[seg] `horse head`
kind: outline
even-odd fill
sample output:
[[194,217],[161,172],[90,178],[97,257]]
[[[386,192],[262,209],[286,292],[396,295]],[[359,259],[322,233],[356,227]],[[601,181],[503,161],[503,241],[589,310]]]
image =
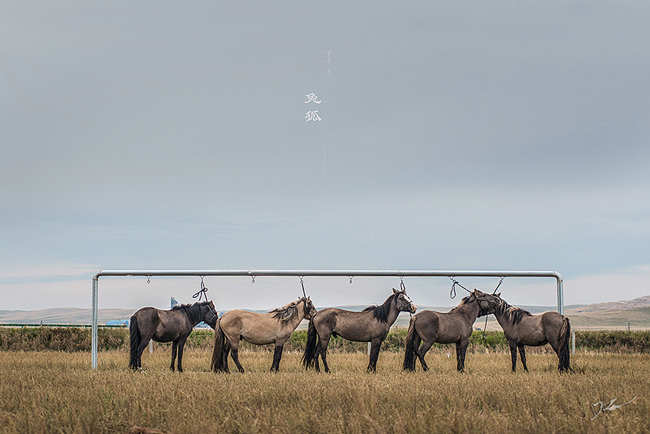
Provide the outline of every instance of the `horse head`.
[[203,314],[203,321],[209,326],[214,329],[215,329],[218,316],[216,309],[212,301],[204,302],[206,308]]
[[483,293],[477,289],[473,289],[475,290],[466,298],[470,298],[469,302],[473,301],[472,298],[475,299],[480,310],[479,316],[494,314],[498,305],[500,304],[500,300],[499,295]]
[[415,313],[417,309],[416,305],[413,303],[406,293],[406,288],[399,291],[393,288],[393,292],[395,296],[398,311],[402,311],[406,312]]
[[299,300],[305,303],[305,308],[303,316],[304,319],[311,320],[313,317],[317,312],[316,308],[315,307],[310,299],[310,297],[303,297]]

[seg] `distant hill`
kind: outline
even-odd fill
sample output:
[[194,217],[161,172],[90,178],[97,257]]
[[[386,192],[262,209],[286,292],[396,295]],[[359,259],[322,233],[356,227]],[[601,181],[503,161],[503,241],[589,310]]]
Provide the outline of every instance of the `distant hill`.
[[650,295],[632,299],[634,300],[592,304],[583,306],[569,307],[564,308],[567,314],[578,314],[605,311],[617,311],[633,309],[650,307]]
[[[0,324],[41,324],[78,325],[88,325],[92,323],[92,309],[72,308],[54,308],[32,311],[15,311],[0,310]],[[124,320],[129,319],[136,310],[128,309],[99,309],[98,314],[98,324],[104,324],[111,320]]]
[[[571,305],[565,306],[565,314],[570,318],[573,329],[626,329],[630,322],[630,329],[650,329],[650,296],[644,296],[633,300],[585,305]],[[31,311],[0,310],[0,324],[30,324],[89,325],[92,321],[92,310],[77,308],[55,308]],[[129,320],[135,309],[100,309],[98,313],[98,321],[101,326],[109,321]],[[533,313],[556,310],[556,306],[519,306]],[[401,327],[408,327],[410,315],[402,312],[395,325]],[[453,307],[419,306],[417,311],[432,310],[440,312],[447,312]],[[487,330],[496,330],[500,328],[494,317],[489,316]],[[340,306],[340,308],[355,311],[362,311],[366,306],[357,305],[353,306]],[[485,317],[476,320],[475,327],[482,329],[485,325]],[[225,312],[219,311],[220,315]]]

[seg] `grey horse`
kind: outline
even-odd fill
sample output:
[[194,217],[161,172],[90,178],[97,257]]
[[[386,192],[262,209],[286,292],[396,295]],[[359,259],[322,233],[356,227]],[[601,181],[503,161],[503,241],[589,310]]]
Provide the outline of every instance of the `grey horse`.
[[321,357],[325,371],[329,372],[327,361],[327,349],[331,336],[340,336],[350,341],[365,342],[371,342],[371,349],[367,371],[376,371],[376,366],[381,344],[386,337],[391,326],[396,320],[400,312],[406,312],[415,313],[417,308],[408,297],[405,289],[398,291],[393,288],[393,292],[382,305],[366,307],[362,312],[356,312],[335,308],[327,308],[320,311],[313,317],[309,324],[306,348],[302,360],[305,368],[313,367],[319,372],[318,356]]

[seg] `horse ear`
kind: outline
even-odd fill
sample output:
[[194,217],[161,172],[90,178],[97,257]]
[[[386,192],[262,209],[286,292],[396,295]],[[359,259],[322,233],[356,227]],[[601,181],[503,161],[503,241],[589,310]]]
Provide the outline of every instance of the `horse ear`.
[[392,289],[394,294],[397,294],[399,292],[394,288]]
[[495,295],[498,296],[496,297],[500,298],[501,293],[499,293]]

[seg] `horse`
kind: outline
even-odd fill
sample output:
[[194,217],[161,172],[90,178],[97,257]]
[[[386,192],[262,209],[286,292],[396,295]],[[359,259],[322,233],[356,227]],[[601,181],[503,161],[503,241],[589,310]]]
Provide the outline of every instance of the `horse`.
[[403,370],[415,371],[416,365],[416,358],[420,360],[421,367],[426,372],[429,368],[425,361],[425,354],[435,342],[446,344],[456,343],[457,371],[463,372],[465,360],[466,351],[476,318],[493,312],[496,301],[496,296],[475,290],[462,299],[460,304],[447,313],[441,313],[429,310],[425,310],[413,316],[410,321],[406,339],[405,353],[403,365]]
[[568,318],[557,312],[551,311],[538,314],[532,314],[524,309],[510,306],[498,293],[494,314],[502,328],[510,347],[512,362],[512,372],[516,372],[517,350],[518,348],[524,369],[528,373],[525,352],[525,346],[540,346],[549,343],[559,358],[558,371],[563,372],[572,371],[570,364],[569,339],[571,332],[571,326]]
[[243,374],[244,370],[238,358],[238,346],[241,339],[256,345],[275,344],[274,356],[270,372],[278,372],[282,354],[283,346],[303,319],[310,319],[316,314],[316,310],[309,297],[303,297],[282,307],[267,313],[257,313],[237,309],[223,314],[217,322],[215,330],[215,341],[211,365],[211,369],[215,372],[229,372],[228,363],[228,356],[229,352],[239,371]]
[[306,346],[302,361],[305,368],[315,367],[316,371],[320,371],[318,356],[322,358],[325,372],[329,372],[327,361],[327,349],[331,335],[340,336],[350,341],[371,342],[371,348],[369,360],[368,371],[376,372],[376,366],[381,344],[386,337],[391,326],[396,320],[400,312],[406,311],[415,314],[416,307],[407,295],[405,289],[398,291],[393,288],[393,294],[388,297],[382,305],[369,306],[360,312],[356,312],[335,308],[329,308],[319,311],[310,321]]
[[157,342],[172,342],[172,355],[170,369],[174,372],[174,363],[178,352],[178,371],[183,373],[182,364],[182,359],[184,347],[187,338],[197,324],[202,321],[214,328],[217,321],[217,313],[212,301],[192,303],[174,306],[171,310],[162,310],[151,307],[144,307],[131,316],[130,325],[130,360],[129,367],[134,370],[142,369],[141,362],[141,355],[151,339]]

